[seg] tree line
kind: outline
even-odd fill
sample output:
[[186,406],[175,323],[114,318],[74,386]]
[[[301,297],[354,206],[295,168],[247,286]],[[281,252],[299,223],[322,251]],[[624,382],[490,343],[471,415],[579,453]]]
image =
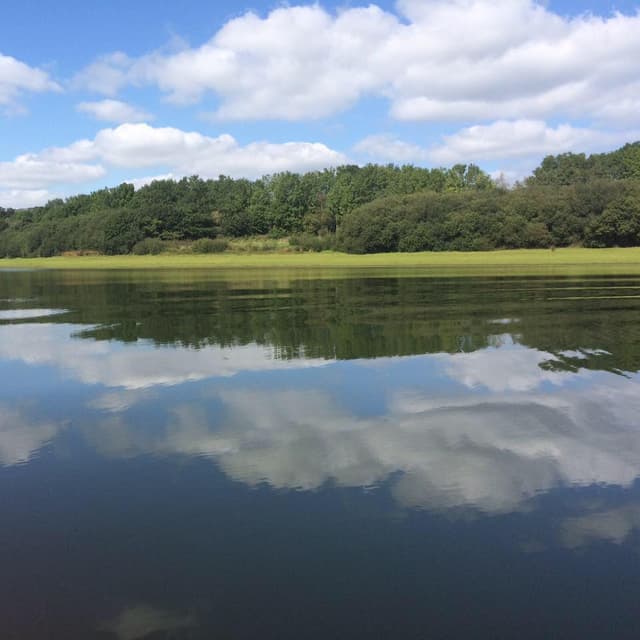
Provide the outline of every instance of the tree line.
[[627,246],[640,244],[640,141],[605,155],[565,154],[547,157],[528,179],[511,187],[494,181],[474,164],[432,169],[410,166],[350,165],[302,174],[282,172],[253,181],[222,176],[210,181],[194,176],[177,181],[161,179],[138,189],[126,183],[89,194],[53,200],[43,206],[18,210],[0,209],[0,257],[50,256],[69,251],[94,251],[106,254],[159,252],[174,243],[191,243],[202,251],[224,248],[224,244],[214,244],[213,239],[258,235],[289,236],[292,244],[304,249],[334,248],[355,253],[389,251],[454,250],[564,246],[574,244],[590,246]]

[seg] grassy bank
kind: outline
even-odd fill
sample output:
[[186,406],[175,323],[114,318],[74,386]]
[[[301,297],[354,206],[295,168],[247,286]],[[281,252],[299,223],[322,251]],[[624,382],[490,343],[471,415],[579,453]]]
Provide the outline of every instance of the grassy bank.
[[46,258],[0,259],[0,269],[217,269],[263,269],[286,268],[290,269],[379,268],[412,268],[426,273],[457,272],[494,272],[503,274],[516,273],[569,273],[640,274],[640,248],[604,249],[567,248],[554,250],[522,250],[479,252],[408,253],[352,255],[333,252],[313,253],[233,253],[198,255],[182,255],[166,254],[142,256],[69,256]]

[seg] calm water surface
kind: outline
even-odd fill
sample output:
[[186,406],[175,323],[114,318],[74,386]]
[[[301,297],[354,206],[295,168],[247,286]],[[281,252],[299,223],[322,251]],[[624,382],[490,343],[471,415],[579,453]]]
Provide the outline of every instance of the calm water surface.
[[223,276],[204,273],[148,273],[0,272],[0,637],[4,639],[156,640],[262,638],[638,638],[640,584],[640,278],[430,278],[373,271],[365,277],[323,277],[284,272]]

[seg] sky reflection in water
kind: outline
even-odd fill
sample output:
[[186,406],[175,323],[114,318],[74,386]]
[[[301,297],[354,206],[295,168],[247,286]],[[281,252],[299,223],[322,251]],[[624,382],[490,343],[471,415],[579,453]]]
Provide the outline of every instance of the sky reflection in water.
[[[508,637],[519,621],[539,614],[527,599],[534,577],[550,603],[577,577],[599,575],[594,592],[574,596],[588,603],[601,589],[618,595],[617,622],[633,615],[624,598],[640,595],[640,566],[636,553],[640,518],[640,377],[635,366],[639,345],[636,300],[547,302],[568,286],[612,291],[610,281],[508,281],[307,281],[231,286],[229,282],[96,281],[67,284],[61,275],[37,276],[0,276],[0,491],[6,522],[1,538],[7,553],[8,576],[22,599],[18,608],[0,607],[7,628],[18,637],[62,636],[66,612],[42,613],[42,602],[55,601],[51,572],[38,588],[24,584],[19,559],[33,575],[43,561],[29,554],[30,543],[54,550],[67,560],[61,577],[70,596],[94,581],[68,636],[91,629],[107,638],[204,637],[213,632],[246,638],[261,628],[267,636],[294,636],[316,619],[318,589],[336,588],[323,621],[310,635],[362,628],[361,611],[377,611],[378,628],[400,624],[383,576],[391,572],[393,585],[407,600],[400,635],[419,638],[428,626],[435,638],[462,631],[453,604],[435,606],[444,592],[469,606],[468,637],[487,637],[494,614]],[[438,564],[436,552],[463,554],[471,579],[478,580],[490,562],[523,601],[500,604],[476,618],[469,599],[479,599],[473,588],[459,582],[458,569]],[[261,583],[278,584],[285,602],[297,603],[299,619],[284,627],[261,609],[251,623],[228,612],[241,605],[237,582],[245,580],[244,598],[264,598]],[[583,626],[549,610],[541,621],[554,629],[562,618],[567,637],[612,628],[614,614],[595,607]],[[192,565],[187,546],[217,558],[219,575],[208,584]],[[77,563],[126,574],[123,586],[77,574]],[[179,584],[160,597],[148,580],[173,574],[164,561],[185,570]],[[134,303],[148,295],[164,301],[157,314],[146,314]],[[137,574],[124,560],[143,541],[145,559]],[[93,305],[84,288],[113,292],[100,309]],[[305,576],[298,576],[299,553],[317,558]],[[328,578],[329,567],[359,589],[354,592]],[[233,565],[240,552],[258,562],[253,570]],[[349,572],[342,575],[337,559],[349,548]],[[620,593],[618,562],[626,564],[625,597]],[[335,300],[333,329],[326,320],[328,295]],[[416,594],[431,595],[428,605],[410,608]],[[428,584],[433,575],[445,586],[437,598]],[[369,565],[353,560],[354,549],[367,550]],[[236,317],[239,330],[222,335],[223,325]],[[355,292],[352,307],[340,307],[340,296]],[[100,544],[116,549],[105,567]],[[537,558],[536,571],[514,558]],[[382,560],[373,554],[393,550],[396,555]],[[47,316],[46,309],[68,309],[67,313]],[[263,554],[279,556],[279,570]],[[342,607],[347,592],[354,608]],[[288,536],[305,532],[294,544]]]

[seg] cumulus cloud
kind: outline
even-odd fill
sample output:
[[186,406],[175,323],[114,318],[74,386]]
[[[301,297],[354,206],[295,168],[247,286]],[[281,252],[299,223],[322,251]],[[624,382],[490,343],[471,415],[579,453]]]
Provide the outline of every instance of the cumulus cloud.
[[178,178],[172,173],[167,173],[163,174],[160,174],[148,176],[144,176],[140,178],[136,178],[128,181],[133,184],[135,189],[138,189],[142,187],[150,184],[155,181],[170,180],[175,180]]
[[428,158],[428,154],[426,149],[415,144],[404,141],[390,134],[381,134],[368,136],[356,144],[353,149],[355,152],[374,159],[378,161],[386,161],[400,164],[405,163],[421,162]]
[[116,52],[101,57],[77,74],[71,83],[73,87],[78,89],[82,88],[97,93],[108,96],[115,96],[127,83],[127,70],[132,62],[127,55],[122,52]]
[[640,135],[640,130],[634,134],[627,130],[616,132],[606,132],[563,124],[556,127],[549,127],[545,122],[537,120],[518,120],[514,121],[497,121],[488,125],[476,125],[461,130],[450,136],[445,136],[442,144],[429,150],[429,158],[436,162],[449,163],[524,157],[539,157],[549,154],[555,154],[578,150],[585,151],[609,148],[628,141],[632,135]]
[[54,193],[46,189],[0,189],[0,207],[11,209],[27,208],[42,205],[55,197]]
[[0,206],[13,206],[22,202],[37,201],[49,185],[75,184],[94,181],[106,175],[108,167],[135,169],[150,167],[168,168],[163,174],[178,177],[197,174],[205,178],[225,175],[254,178],[269,173],[288,170],[304,172],[346,163],[346,156],[320,143],[306,142],[289,142],[276,144],[262,141],[241,145],[231,135],[225,134],[214,137],[169,127],[156,128],[144,123],[129,123],[100,130],[93,139],[80,140],[65,147],[52,147],[37,153],[23,154],[12,161],[0,162]]
[[225,119],[305,119],[322,117],[347,109],[363,97],[377,96],[389,99],[391,114],[398,119],[459,121],[504,119],[589,118],[640,123],[637,96],[640,74],[636,61],[640,56],[640,16],[616,13],[604,18],[587,14],[564,18],[535,0],[402,0],[396,14],[372,5],[329,12],[319,5],[281,7],[262,17],[251,12],[226,22],[204,45],[169,53],[155,52],[133,60],[121,54],[99,60],[80,74],[84,85],[110,95],[126,84],[156,84],[174,103],[196,102],[210,92],[221,101],[214,116]]
[[552,126],[541,120],[499,120],[486,125],[476,125],[464,128],[452,134],[443,136],[440,143],[430,146],[422,146],[385,134],[368,136],[354,146],[353,151],[378,161],[405,162],[425,162],[438,165],[449,165],[461,162],[514,161],[520,169],[494,172],[497,179],[502,173],[508,183],[524,175],[545,155],[569,152],[596,152],[610,149],[636,138],[640,138],[640,130],[600,130],[595,128],[575,127],[568,123]]
[[[155,179],[176,178],[196,174],[206,178],[214,178],[222,174],[238,177],[256,178],[262,175],[287,170],[303,172],[344,164],[350,159],[344,154],[318,142],[296,142],[274,143],[259,141],[242,145],[230,134],[222,134],[215,137],[171,127],[154,127],[146,123],[125,123],[113,128],[102,129],[91,139],[79,140],[64,147],[54,147],[19,156],[12,161],[0,162],[0,206],[9,207],[31,206],[44,203],[52,194],[49,188],[93,182],[108,175],[110,169],[152,169],[148,176],[131,180],[139,187]],[[640,138],[640,131],[601,131],[564,125],[552,127],[539,120],[518,120],[471,126],[446,137],[437,146],[421,146],[387,134],[371,135],[357,143],[351,151],[358,157],[379,162],[409,163],[413,162],[446,165],[458,162],[480,162],[499,159],[517,161],[519,170],[504,173],[512,180],[525,175],[541,156],[569,151],[601,151],[622,143],[634,135]]]
[[[242,146],[230,134],[223,134],[216,137],[209,137],[196,132],[187,132],[174,128],[155,128],[145,124],[125,124],[113,129],[103,129],[87,147],[79,150],[82,158],[87,151],[114,167],[135,168],[158,166],[170,166],[173,173],[184,175],[198,174],[204,177],[216,177],[222,173],[233,176],[256,177],[265,173],[295,169],[301,171],[325,167],[342,163],[345,159],[341,154],[320,143],[292,142],[277,144],[266,142],[255,142]],[[51,150],[54,157],[58,155],[58,150]]]
[[176,103],[197,101],[209,90],[223,97],[223,102],[214,115],[225,120],[277,118],[294,120],[323,117],[351,106],[363,95],[379,88],[380,80],[372,59],[371,42],[385,42],[398,24],[398,19],[375,6],[351,9],[332,16],[319,6],[279,8],[273,11],[264,19],[251,12],[224,25],[208,43],[197,49],[187,49],[169,56],[153,54],[133,62],[129,72],[130,82],[157,84]]
[[[70,85],[101,94],[108,99],[82,102],[78,108],[91,116],[122,126],[97,132],[95,138],[23,157],[29,162],[5,162],[0,169],[0,194],[5,204],[32,203],[54,183],[62,193],[72,191],[64,185],[95,181],[110,167],[135,170],[149,167],[148,175],[253,177],[282,170],[306,171],[345,163],[345,155],[318,142],[271,143],[263,140],[243,145],[226,133],[210,136],[169,127],[156,128],[143,124],[150,114],[115,98],[125,86],[156,86],[170,102],[184,104],[204,101],[214,122],[276,119],[297,121],[324,118],[356,106],[364,99],[386,100],[391,117],[401,121],[426,122],[444,121],[464,127],[434,145],[373,132],[351,150],[363,160],[442,164],[495,161],[513,177],[524,177],[543,155],[574,151],[604,151],[640,135],[640,29],[640,14],[560,16],[542,2],[523,0],[401,0],[393,12],[374,5],[328,10],[321,5],[281,6],[265,14],[249,12],[229,20],[199,47],[180,43],[135,58],[119,51],[100,57],[76,75]],[[0,104],[13,105],[21,92],[59,89],[46,73],[0,55]]]
[[134,106],[118,100],[108,99],[95,102],[83,102],[77,105],[77,110],[99,120],[117,123],[124,123],[128,122],[132,123],[152,120],[153,116],[147,112]]
[[34,92],[61,91],[60,86],[52,80],[48,73],[40,69],[32,67],[12,57],[0,53],[0,107],[12,107],[23,93]]
[[13,162],[0,162],[0,188],[24,190],[29,189],[37,190],[48,185],[63,183],[79,183],[94,180],[103,176],[106,172],[102,166],[98,165],[58,160],[37,154],[26,154],[17,157]]

